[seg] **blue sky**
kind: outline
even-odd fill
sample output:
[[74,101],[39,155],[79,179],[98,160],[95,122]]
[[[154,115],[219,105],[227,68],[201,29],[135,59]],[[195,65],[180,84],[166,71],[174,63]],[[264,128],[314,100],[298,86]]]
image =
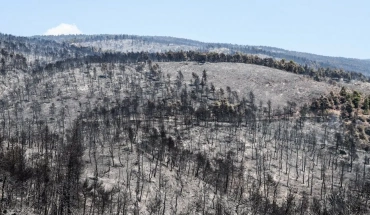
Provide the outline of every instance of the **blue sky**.
[[0,32],[23,36],[38,35],[45,34],[48,30],[57,26],[62,23],[74,25],[84,34],[125,34],[170,36],[193,39],[208,42],[221,42],[248,45],[261,45],[277,47],[292,50],[331,56],[339,56],[366,59],[370,59],[370,1],[366,0],[269,0],[229,0],[225,1],[209,0],[198,1],[186,0],[171,1],[163,0],[131,1],[119,0],[63,0],[59,1],[53,0],[0,0],[1,5],[0,22]]

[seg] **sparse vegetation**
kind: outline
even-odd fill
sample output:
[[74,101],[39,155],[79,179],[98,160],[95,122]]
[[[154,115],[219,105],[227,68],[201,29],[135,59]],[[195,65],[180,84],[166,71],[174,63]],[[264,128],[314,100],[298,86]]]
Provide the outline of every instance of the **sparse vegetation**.
[[[368,141],[370,133],[368,113],[369,97],[356,86],[340,87],[340,81],[335,86],[298,75],[301,67],[293,62],[277,61],[237,54],[229,55],[190,52],[144,53],[93,53],[60,60],[37,66],[30,66],[27,52],[18,51],[18,57],[4,57],[1,75],[0,130],[0,213],[35,214],[284,214],[369,214],[369,170]],[[272,69],[258,65],[250,65],[249,59],[255,64],[260,61],[275,64]],[[64,46],[69,53],[80,50]],[[243,79],[243,73],[248,73],[249,79]],[[42,56],[44,52],[30,51]],[[209,60],[223,57],[227,60]],[[3,48],[8,53],[13,53],[7,48]]]

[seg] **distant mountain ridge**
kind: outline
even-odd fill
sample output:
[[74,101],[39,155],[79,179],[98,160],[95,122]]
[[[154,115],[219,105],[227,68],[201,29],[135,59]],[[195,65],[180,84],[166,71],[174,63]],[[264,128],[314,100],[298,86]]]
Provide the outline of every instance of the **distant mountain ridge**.
[[85,48],[77,47],[72,45],[68,43],[63,43],[57,42],[53,40],[49,40],[35,37],[23,37],[0,33],[0,50],[7,50],[11,54],[18,54],[23,56],[27,58],[28,63],[37,64],[43,64],[74,57],[80,57],[94,54],[91,47]]
[[348,71],[360,72],[366,75],[370,76],[370,59],[365,60],[352,58],[336,57],[325,56],[314,54],[295,51],[291,51],[279,48],[264,46],[259,46],[241,45],[222,43],[210,43],[187,39],[164,36],[149,36],[127,35],[113,35],[103,34],[101,35],[72,35],[50,36],[33,36],[36,38],[40,38],[48,40],[52,40],[61,43],[63,42],[79,46],[98,47],[104,50],[119,51],[123,52],[136,51],[159,52],[172,51],[190,51],[215,52],[233,54],[238,52],[246,54],[252,54],[279,59],[291,60],[297,63],[315,68],[322,67],[341,69]]

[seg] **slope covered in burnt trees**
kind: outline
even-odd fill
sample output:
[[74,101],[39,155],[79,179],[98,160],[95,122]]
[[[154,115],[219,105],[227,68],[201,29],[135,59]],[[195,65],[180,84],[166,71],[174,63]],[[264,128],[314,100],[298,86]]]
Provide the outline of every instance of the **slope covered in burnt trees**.
[[[370,171],[368,152],[360,147],[356,131],[344,128],[355,111],[344,115],[329,112],[326,104],[338,105],[339,110],[345,103],[360,107],[365,104],[365,96],[349,90],[340,93],[341,97],[324,98],[306,106],[289,94],[291,80],[301,85],[308,84],[324,93],[331,89],[340,91],[339,87],[296,74],[285,66],[284,71],[256,65],[237,63],[243,55],[225,55],[226,63],[219,60],[210,61],[208,55],[195,52],[174,52],[153,54],[143,53],[103,53],[99,55],[66,59],[31,69],[13,66],[19,63],[8,58],[4,70],[0,75],[0,213],[33,214],[275,214],[368,214]],[[277,82],[270,84],[283,89],[286,100],[276,105],[276,96],[264,93],[264,88],[242,89],[242,84],[233,84],[244,73],[254,78],[245,80],[245,84],[261,83],[268,74],[278,74]],[[365,115],[365,108],[358,111]],[[247,61],[257,59],[245,57]]]

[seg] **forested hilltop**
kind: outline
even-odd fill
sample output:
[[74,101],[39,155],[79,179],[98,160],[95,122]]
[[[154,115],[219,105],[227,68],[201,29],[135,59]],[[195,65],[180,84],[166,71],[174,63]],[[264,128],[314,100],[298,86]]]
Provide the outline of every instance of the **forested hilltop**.
[[116,35],[63,35],[61,36],[36,36],[39,38],[54,40],[60,42],[65,42],[88,47],[97,47],[103,50],[122,51],[120,52],[132,51],[139,52],[141,51],[148,52],[185,51],[215,52],[229,54],[241,53],[248,54],[259,55],[263,57],[268,57],[280,60],[280,59],[284,59],[289,62],[291,60],[302,65],[306,65],[315,69],[322,68],[340,69],[352,72],[359,72],[365,75],[370,75],[370,61],[357,59],[338,57],[330,57],[307,53],[286,50],[278,48],[262,46],[239,45],[220,43],[208,43],[192,40],[179,38],[159,36]]
[[[369,214],[370,184],[369,144],[370,134],[370,84],[364,74],[331,68],[326,69],[306,66],[291,61],[237,53],[224,53],[187,50],[146,52],[142,51],[115,52],[105,51],[99,46],[79,47],[85,36],[60,36],[56,43],[49,38],[26,38],[3,35],[0,46],[0,214],[224,214]],[[194,41],[183,40],[184,47],[193,45]],[[131,43],[130,47],[140,47],[140,44]]]

